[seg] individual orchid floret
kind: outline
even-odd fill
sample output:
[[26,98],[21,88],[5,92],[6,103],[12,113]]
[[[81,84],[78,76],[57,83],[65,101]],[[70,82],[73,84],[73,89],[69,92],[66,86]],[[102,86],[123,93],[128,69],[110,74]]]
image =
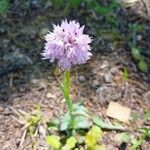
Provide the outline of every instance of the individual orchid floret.
[[53,60],[57,60],[58,62],[59,67],[63,70],[70,70],[73,65],[81,64],[86,63],[86,62],[92,55],[91,51],[90,53],[91,48],[89,44],[90,44],[92,40],[90,36],[89,38],[89,35],[83,34],[84,26],[80,27],[80,24],[74,21],[69,21],[69,23],[67,20],[63,21],[62,21],[61,25],[53,25],[53,32],[49,32],[45,37],[46,42],[45,44],[45,48],[42,54],[44,60],[45,59],[49,59],[51,63],[55,61]]

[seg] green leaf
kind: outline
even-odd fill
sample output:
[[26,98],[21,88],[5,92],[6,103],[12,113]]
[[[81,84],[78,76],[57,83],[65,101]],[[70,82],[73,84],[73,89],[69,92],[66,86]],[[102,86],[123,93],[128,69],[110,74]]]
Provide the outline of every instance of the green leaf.
[[144,122],[148,120],[150,117],[150,108],[149,108],[144,115]]
[[69,126],[71,119],[71,115],[70,117],[69,113],[66,113],[65,115],[60,118],[60,131],[64,131],[68,129],[69,127]]
[[103,133],[101,129],[97,126],[93,126],[88,132],[85,137],[85,142],[88,148],[89,147],[91,149],[95,149],[96,145],[97,147],[97,142],[102,139],[102,133]]
[[90,127],[90,123],[88,119],[82,116],[77,116],[76,118],[75,116],[74,124],[74,128],[77,129],[88,129]]
[[62,122],[60,125],[60,131],[64,131],[68,129],[69,129],[69,122]]
[[76,137],[71,137],[69,138],[68,138],[66,142],[66,146],[70,148],[70,149],[74,148],[77,142],[78,141],[74,138]]
[[88,112],[87,108],[82,105],[76,104],[73,105],[74,111],[79,111],[88,113]]
[[0,14],[3,14],[8,8],[10,4],[10,0],[0,0]]
[[80,6],[81,0],[70,0],[69,3],[69,7],[74,8],[76,8]]
[[95,12],[101,15],[107,15],[111,13],[118,7],[119,7],[119,5],[115,0],[111,0],[111,4],[107,6],[102,5],[98,3],[97,4],[95,8]]
[[93,147],[97,144],[97,140],[96,139],[93,135],[88,132],[85,137],[85,142],[87,146],[88,147],[92,148]]
[[58,8],[62,7],[63,5],[64,7],[64,3],[63,0],[51,0],[53,5]]
[[102,135],[103,133],[100,127],[96,126],[93,126],[89,132],[89,133],[93,135],[96,140],[101,140],[102,139]]
[[136,32],[134,33],[141,32],[144,28],[144,26],[140,24],[131,24],[129,26],[129,30],[132,32]]
[[61,122],[57,119],[54,119],[49,122],[48,123],[48,127],[55,130],[58,130],[60,123]]
[[123,76],[125,81],[129,80],[128,79],[128,72],[127,67],[124,67],[124,69]]
[[89,8],[94,9],[92,8],[96,7],[97,4],[96,1],[90,0],[86,0],[87,6],[87,8],[91,9]]
[[146,62],[142,59],[141,59],[138,64],[139,69],[144,72],[147,72],[148,70],[148,66]]
[[105,122],[97,116],[94,116],[93,119],[93,123],[97,125],[98,126],[103,129],[116,130],[125,130],[125,127],[121,126],[116,126]]
[[122,132],[124,133],[120,133],[116,135],[115,136],[115,141],[121,143],[123,142],[127,143],[130,139],[130,135],[128,133]]
[[54,149],[59,149],[61,145],[60,140],[59,142],[60,138],[59,136],[51,135],[52,136],[48,136],[46,140],[48,145],[49,145]]
[[134,138],[132,140],[131,138],[132,147],[131,145],[131,150],[137,150],[137,148],[141,145],[141,141]]
[[141,56],[140,51],[138,48],[134,47],[132,47],[131,51],[133,58],[135,58],[137,60],[141,60]]
[[138,120],[139,116],[137,113],[131,113],[131,118],[130,118],[132,122],[134,122]]
[[95,7],[95,12],[101,15],[106,15],[113,11],[110,7],[105,7],[98,5]]
[[83,112],[75,111],[77,112],[72,112],[72,115],[75,116],[83,116],[87,118],[90,117],[87,113]]

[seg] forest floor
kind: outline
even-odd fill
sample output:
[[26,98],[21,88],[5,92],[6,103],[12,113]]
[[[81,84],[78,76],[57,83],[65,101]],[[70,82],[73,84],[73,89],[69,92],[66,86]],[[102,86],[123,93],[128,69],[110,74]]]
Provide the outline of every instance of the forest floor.
[[[55,71],[55,67],[46,62],[42,61],[40,54],[43,48],[43,35],[48,29],[49,24],[47,11],[46,13],[34,11],[32,15],[22,18],[28,14],[24,14],[26,8],[20,8],[22,13],[15,12],[17,8],[13,8],[6,16],[1,17],[1,23],[0,32],[2,32],[1,41],[0,40],[2,50],[0,62],[1,67],[3,65],[1,72],[0,89],[0,150],[29,150],[33,149],[44,150],[48,149],[45,138],[41,132],[37,133],[36,140],[34,146],[29,134],[25,136],[22,143],[22,138],[24,133],[23,126],[13,117],[17,117],[14,110],[22,110],[28,113],[33,113],[36,104],[40,104],[43,124],[46,130],[47,126],[46,123],[54,117],[58,118],[61,115],[66,111],[66,106],[60,88],[59,81],[61,82],[63,73],[57,74]],[[109,123],[115,121],[107,116],[106,112],[109,102],[115,101],[123,106],[130,107],[132,115],[137,114],[138,117],[135,121],[131,120],[126,123],[120,123],[124,126],[131,129],[135,129],[141,127],[144,114],[150,105],[150,100],[143,96],[150,91],[149,77],[146,74],[140,73],[136,65],[133,61],[130,53],[124,44],[125,43],[119,43],[112,45],[109,43],[106,44],[111,46],[101,47],[101,49],[110,49],[105,52],[93,52],[93,58],[84,65],[74,67],[72,70],[71,96],[74,102],[82,101],[84,106],[86,106],[91,115],[98,115],[105,121]],[[114,138],[116,134],[121,132],[114,130],[105,130],[102,143],[106,145],[106,150],[116,150],[121,149],[121,145]],[[150,142],[148,138],[142,146],[143,150],[150,150]],[[125,81],[124,74],[124,67],[126,67],[128,71],[128,77]],[[127,143],[124,149],[130,149],[131,144]],[[133,130],[132,133],[135,137],[138,137],[138,133]],[[19,60],[22,64],[18,65]],[[22,66],[19,69],[18,66]]]

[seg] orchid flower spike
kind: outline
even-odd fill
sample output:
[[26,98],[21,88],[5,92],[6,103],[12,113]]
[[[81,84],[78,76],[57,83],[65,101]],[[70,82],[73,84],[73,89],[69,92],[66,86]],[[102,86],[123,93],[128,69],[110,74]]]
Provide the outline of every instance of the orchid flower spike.
[[79,26],[81,25],[77,22],[73,21],[69,21],[69,23],[66,19],[65,21],[62,21],[61,25],[53,25],[53,32],[49,32],[45,37],[46,42],[45,44],[45,48],[42,54],[43,58],[44,59],[48,59],[51,61],[49,62],[54,62],[56,59],[58,62],[58,64],[60,68],[64,71],[65,70],[70,70],[72,66],[79,64],[87,63],[85,62],[92,57],[91,49],[90,44],[92,40],[87,34],[83,34],[84,26]]

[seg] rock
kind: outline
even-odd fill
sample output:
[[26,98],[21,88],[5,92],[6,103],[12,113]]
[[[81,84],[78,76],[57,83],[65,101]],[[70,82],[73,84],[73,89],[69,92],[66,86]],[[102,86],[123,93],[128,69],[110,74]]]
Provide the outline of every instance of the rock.
[[108,73],[104,75],[104,78],[107,83],[111,83],[112,81],[113,76],[112,75],[109,71]]
[[9,149],[11,147],[12,143],[10,141],[6,141],[3,146],[2,149],[4,150],[5,149]]
[[78,81],[82,83],[86,81],[86,80],[85,76],[81,75],[77,78],[80,80]]
[[143,98],[146,103],[146,104],[150,105],[150,91],[146,92],[148,93],[145,93]]
[[116,67],[112,67],[114,68],[111,68],[110,72],[114,75],[118,72],[118,68]]
[[[3,112],[4,115],[9,115],[11,113],[9,108],[7,107],[6,107]],[[6,122],[6,124],[7,124],[7,123]]]
[[116,149],[112,144],[108,144],[106,147],[107,150],[116,150]]
[[30,3],[30,7],[34,9],[36,9],[40,8],[40,4],[39,4],[38,0],[31,0]]
[[46,88],[48,84],[48,81],[44,79],[33,79],[32,78],[31,83],[37,86],[42,88]]
[[55,95],[50,93],[49,91],[46,95],[46,98],[51,99],[51,98],[54,99],[57,97]]
[[2,34],[6,32],[6,30],[2,27],[0,27],[0,33],[2,33]]
[[108,87],[104,85],[100,87],[96,90],[96,92],[98,95],[99,99],[99,103],[102,105],[103,105],[109,102],[110,100],[110,88],[108,88]]
[[101,64],[100,69],[103,69],[109,66],[109,62],[108,61],[104,61],[102,65]]
[[141,41],[142,39],[142,35],[137,35],[136,38],[137,41]]
[[20,87],[19,91],[21,92],[25,92],[25,88],[21,87]]
[[93,80],[92,84],[92,88],[93,86],[94,88],[99,86],[100,84],[98,80]]
[[0,111],[1,113],[4,109],[1,105],[0,107]]

